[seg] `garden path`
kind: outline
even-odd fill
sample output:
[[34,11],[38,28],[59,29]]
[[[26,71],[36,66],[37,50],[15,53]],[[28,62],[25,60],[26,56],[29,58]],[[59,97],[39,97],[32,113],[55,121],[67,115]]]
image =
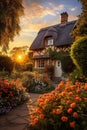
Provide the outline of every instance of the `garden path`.
[[30,119],[30,115],[34,110],[34,108],[36,104],[35,104],[37,99],[40,94],[34,94],[30,93],[30,98],[27,102],[20,106],[19,106],[8,113],[4,115],[1,115],[0,118],[0,130],[27,130],[27,128],[29,124]]

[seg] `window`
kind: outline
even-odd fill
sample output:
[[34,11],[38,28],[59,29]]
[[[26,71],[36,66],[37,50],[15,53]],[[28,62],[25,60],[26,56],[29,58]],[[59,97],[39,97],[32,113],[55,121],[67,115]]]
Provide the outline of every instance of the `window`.
[[53,39],[48,39],[48,43],[47,44],[48,46],[53,45]]
[[37,63],[37,67],[44,67],[44,60],[38,60]]

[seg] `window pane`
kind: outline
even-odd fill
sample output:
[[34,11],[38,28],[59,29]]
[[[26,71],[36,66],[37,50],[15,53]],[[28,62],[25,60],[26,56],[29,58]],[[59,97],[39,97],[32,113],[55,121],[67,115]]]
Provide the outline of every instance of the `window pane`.
[[53,39],[49,39],[48,41],[48,45],[53,45]]

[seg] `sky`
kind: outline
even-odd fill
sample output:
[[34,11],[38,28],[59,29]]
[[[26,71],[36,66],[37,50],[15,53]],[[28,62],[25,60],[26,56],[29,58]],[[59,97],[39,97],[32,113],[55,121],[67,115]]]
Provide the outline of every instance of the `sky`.
[[15,36],[14,41],[12,42],[10,42],[9,48],[11,49],[15,47],[28,46],[30,46],[37,35],[38,31],[42,28],[53,25],[58,24],[60,23],[61,19],[60,15],[61,13],[66,11],[67,12],[69,16],[68,17],[68,21],[72,21],[78,19],[78,15],[82,14],[81,13],[81,3],[77,0],[23,0],[24,11],[24,15],[20,18],[20,24],[21,30],[19,34],[20,35]]

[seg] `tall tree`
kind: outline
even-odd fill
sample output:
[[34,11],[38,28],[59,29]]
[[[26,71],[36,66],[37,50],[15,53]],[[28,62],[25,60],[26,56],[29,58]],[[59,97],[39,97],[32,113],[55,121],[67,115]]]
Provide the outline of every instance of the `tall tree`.
[[24,62],[28,62],[26,61],[29,60],[28,55],[28,48],[29,50],[28,46],[24,46],[20,47],[14,47],[10,52],[11,59],[16,62],[16,61],[19,56],[23,56],[22,57],[24,60]]
[[22,0],[0,0],[0,46],[3,48],[1,49],[5,51],[10,47],[8,46],[10,41],[13,41],[15,35],[18,34],[19,34],[20,28],[20,24],[19,26],[20,19],[19,19],[23,14],[24,9],[22,4]]
[[81,2],[82,6],[82,12],[79,18],[78,23],[76,28],[73,32],[73,34],[75,37],[78,36],[85,36],[86,35],[87,37],[87,0],[78,0]]

